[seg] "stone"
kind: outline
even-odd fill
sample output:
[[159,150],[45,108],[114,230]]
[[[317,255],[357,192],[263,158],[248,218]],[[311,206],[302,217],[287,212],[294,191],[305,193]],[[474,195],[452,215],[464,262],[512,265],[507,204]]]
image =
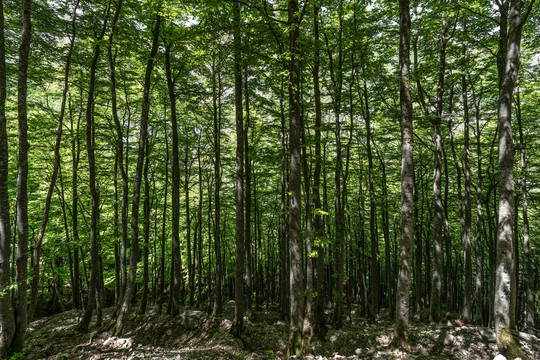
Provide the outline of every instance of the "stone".
[[496,356],[493,360],[507,360],[507,358],[501,354],[500,354]]

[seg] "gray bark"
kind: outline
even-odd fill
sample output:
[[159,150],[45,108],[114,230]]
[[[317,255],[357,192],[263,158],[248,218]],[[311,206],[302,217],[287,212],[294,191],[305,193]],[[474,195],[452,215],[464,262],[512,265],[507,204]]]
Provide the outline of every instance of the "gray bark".
[[400,254],[398,280],[396,295],[396,322],[394,342],[400,345],[408,345],[409,317],[409,299],[411,272],[411,262],[412,258],[411,251],[413,235],[413,207],[414,203],[413,194],[414,183],[413,176],[413,144],[412,121],[412,101],[409,81],[410,59],[410,29],[411,23],[409,5],[409,0],[400,0],[400,43],[399,52],[400,66],[399,70],[400,76],[400,93],[402,148],[401,193]]
[[503,329],[510,331],[511,321],[510,317],[511,309],[511,300],[512,292],[516,285],[512,275],[514,266],[513,231],[514,191],[513,162],[515,150],[512,137],[511,116],[512,98],[519,68],[520,45],[521,39],[521,8],[522,4],[520,0],[511,0],[508,14],[510,26],[508,47],[505,55],[506,61],[499,97],[498,108],[499,143],[499,183],[498,187],[499,191],[497,242],[497,257],[494,310],[495,329],[498,339]]

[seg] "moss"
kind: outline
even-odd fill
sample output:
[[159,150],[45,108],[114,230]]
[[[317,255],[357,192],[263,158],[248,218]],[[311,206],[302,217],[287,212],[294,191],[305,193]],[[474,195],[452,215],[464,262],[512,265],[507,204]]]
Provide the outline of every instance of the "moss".
[[501,330],[497,338],[497,343],[499,350],[506,358],[511,359],[521,358],[523,360],[528,360],[528,357],[524,354],[519,345],[515,340],[511,333],[505,329],[501,329]]
[[300,356],[301,356],[302,352],[302,335],[300,330],[296,330],[290,335],[288,348],[287,353],[287,358],[293,355]]

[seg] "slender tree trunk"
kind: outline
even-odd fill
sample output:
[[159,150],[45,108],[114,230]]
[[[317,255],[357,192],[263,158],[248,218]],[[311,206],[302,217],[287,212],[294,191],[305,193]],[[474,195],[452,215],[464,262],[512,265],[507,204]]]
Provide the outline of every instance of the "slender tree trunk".
[[235,106],[236,128],[236,174],[235,195],[236,217],[235,240],[236,245],[235,254],[236,258],[235,269],[235,287],[234,291],[235,305],[235,311],[233,323],[231,331],[236,337],[240,337],[243,331],[244,325],[244,310],[245,306],[244,285],[244,272],[245,268],[244,253],[244,201],[243,197],[244,181],[244,141],[243,132],[244,128],[243,121],[242,96],[241,51],[241,24],[240,7],[238,3],[234,3],[234,60]]
[[172,150],[173,154],[172,159],[172,260],[175,265],[174,269],[173,284],[171,284],[172,299],[171,310],[171,315],[176,316],[179,312],[181,291],[183,287],[182,269],[179,232],[180,210],[179,197],[180,199],[180,180],[179,157],[179,150],[178,131],[176,107],[176,98],[173,79],[170,62],[170,45],[166,45],[165,64],[167,81],[170,104],[172,129],[172,139],[173,137]]
[[74,306],[76,309],[80,309],[83,302],[81,299],[81,292],[80,281],[81,281],[79,265],[79,246],[78,223],[78,167],[80,155],[80,138],[79,134],[80,122],[80,115],[77,119],[76,129],[73,128],[74,122],[72,111],[71,98],[69,102],[72,141],[71,145],[72,155],[72,207],[71,211],[72,219],[72,234],[74,253],[73,257],[74,261],[74,282],[72,285],[74,294]]
[[4,296],[0,297],[0,324],[2,324],[2,330],[0,333],[0,356],[7,356],[9,348],[13,339],[15,331],[15,322],[13,305],[12,300],[12,292],[8,289],[11,284],[10,271],[11,242],[10,209],[8,187],[9,164],[6,110],[7,83],[6,64],[3,0],[0,0],[0,292],[4,293]]
[[311,172],[308,165],[307,156],[306,132],[303,115],[300,119],[302,130],[301,138],[302,142],[302,161],[306,199],[305,221],[306,225],[305,241],[306,245],[306,271],[305,308],[303,322],[304,353],[312,353],[311,342],[314,334],[311,321],[313,316],[312,306],[313,300],[313,260],[311,255],[312,253],[312,215]]
[[[464,144],[465,164],[464,168],[465,182],[464,213],[464,227],[462,236],[464,251],[464,280],[465,288],[462,314],[464,322],[471,322],[472,318],[472,303],[473,295],[472,282],[471,227],[471,207],[470,194],[471,182],[470,171],[469,132],[469,119],[468,104],[467,85],[465,79],[465,75],[462,76],[462,96],[464,115]],[[464,46],[462,55],[464,59],[466,55]],[[466,71],[463,66],[462,71]]]
[[[319,6],[314,5],[314,33],[316,46],[313,73],[315,108],[315,165],[313,185],[313,194],[315,211],[314,228],[313,238],[316,240],[321,239],[324,235],[322,217],[321,213],[322,209],[320,192],[322,159],[321,156],[321,136],[322,114],[319,73],[320,65],[319,25]],[[321,339],[324,339],[327,332],[326,317],[324,310],[324,249],[320,241],[318,241],[319,245],[315,247],[317,252],[316,265],[316,278],[317,294],[315,301],[314,331],[316,336]]]
[[131,310],[132,297],[134,293],[137,268],[138,252],[139,247],[138,240],[139,227],[138,229],[139,215],[140,191],[141,186],[143,169],[145,154],[145,147],[148,129],[149,101],[151,82],[151,75],[154,65],[154,59],[157,53],[159,38],[159,32],[161,20],[160,15],[156,15],[156,19],[154,27],[152,30],[153,38],[150,54],[146,66],[143,91],[143,95],[141,107],[141,116],[138,155],[133,191],[131,221],[131,250],[128,280],[120,312],[116,320],[116,334],[122,334],[126,318],[129,314]]
[[363,92],[365,111],[366,143],[368,162],[368,177],[370,201],[370,229],[371,251],[371,272],[370,277],[371,293],[372,297],[371,302],[371,319],[374,320],[378,314],[380,301],[379,299],[380,285],[379,262],[378,240],[375,228],[376,219],[375,193],[373,175],[373,158],[371,144],[372,140],[371,135],[371,120],[368,97],[367,84],[364,78],[363,85]]
[[60,164],[60,147],[66,103],[67,95],[69,84],[69,75],[71,59],[75,37],[75,26],[77,3],[74,8],[71,22],[72,28],[70,39],[70,43],[67,55],[64,74],[64,85],[58,122],[54,152],[55,157],[51,179],[46,197],[41,223],[35,245],[34,256],[32,266],[33,272],[32,276],[30,304],[28,311],[28,319],[32,321],[37,304],[40,264],[41,248],[49,215],[52,196],[53,194]]
[[[124,294],[127,281],[127,264],[126,260],[128,236],[127,222],[128,200],[129,192],[128,187],[127,164],[125,170],[124,165],[124,137],[122,127],[118,116],[116,86],[116,71],[115,67],[116,61],[116,48],[113,55],[113,41],[117,31],[116,25],[121,11],[123,0],[119,0],[117,4],[116,10],[111,27],[111,32],[109,36],[107,52],[111,95],[111,111],[114,122],[117,135],[117,148],[118,168],[120,172],[122,183],[121,223],[121,227],[122,237],[120,249],[120,271],[121,275],[120,294]],[[118,306],[121,301],[121,295],[117,303]]]
[[336,280],[334,296],[334,305],[333,322],[336,329],[340,329],[343,324],[343,292],[344,270],[344,253],[345,249],[344,242],[344,233],[345,229],[344,216],[344,209],[342,201],[342,179],[343,167],[341,141],[341,125],[340,121],[341,105],[341,96],[343,79],[342,62],[342,24],[343,16],[342,1],[339,5],[338,48],[338,62],[337,67],[334,66],[332,52],[328,45],[328,38],[325,34],[326,43],[329,59],[330,76],[332,85],[333,109],[336,126],[335,130],[336,146],[335,187],[334,199],[335,217],[335,248],[334,246]]
[[532,329],[535,325],[535,302],[533,274],[533,261],[531,257],[530,235],[529,230],[527,187],[527,171],[526,156],[521,114],[521,107],[519,91],[518,88],[517,97],[517,110],[516,115],[518,123],[520,146],[520,154],[521,178],[522,202],[523,230],[523,247],[526,275],[524,278],[525,282],[524,286],[525,290],[525,326]]
[[148,302],[149,264],[149,249],[150,227],[150,214],[151,210],[150,193],[150,184],[148,174],[149,162],[150,148],[148,138],[146,141],[146,155],[143,173],[144,183],[144,196],[145,196],[143,204],[143,277],[142,286],[143,290],[141,304],[139,310],[139,314],[145,314]]
[[[90,81],[85,115],[86,121],[86,142],[89,171],[89,184],[92,201],[90,234],[91,276],[88,292],[88,298],[86,308],[83,316],[78,326],[78,331],[87,332],[94,308],[98,308],[103,305],[95,300],[100,298],[99,275],[99,233],[98,229],[99,213],[100,208],[99,203],[99,190],[97,187],[95,157],[95,147],[94,130],[95,126],[93,113],[97,63],[100,55],[101,47],[100,42],[103,38],[107,25],[107,19],[109,14],[111,2],[109,1],[106,11],[101,31],[96,37],[93,56],[90,69]],[[102,310],[97,309],[99,313]]]
[[396,344],[408,346],[409,336],[409,298],[411,271],[411,250],[413,235],[413,190],[414,186],[413,173],[413,144],[412,121],[412,106],[411,91],[409,81],[410,57],[410,29],[411,23],[409,5],[409,0],[400,0],[400,49],[399,53],[400,65],[400,94],[402,146],[401,194],[401,219],[400,230],[401,234],[400,245],[400,259],[396,299],[396,323],[394,340]]
[[221,211],[220,191],[221,185],[221,100],[221,73],[218,73],[219,78],[219,85],[216,89],[215,66],[213,63],[213,89],[214,135],[214,156],[215,160],[214,171],[214,185],[215,211],[214,234],[214,245],[216,258],[215,262],[216,266],[216,288],[214,294],[214,302],[212,316],[215,317],[221,314],[222,310],[222,280],[223,274],[221,256],[222,258],[221,249],[220,229]]
[[433,264],[431,302],[430,303],[430,316],[432,321],[439,322],[441,287],[442,261],[442,246],[443,224],[442,184],[441,170],[442,172],[442,157],[443,147],[440,127],[443,108],[444,85],[446,64],[446,45],[448,40],[446,36],[447,25],[443,15],[442,24],[442,30],[440,40],[439,69],[439,74],[437,94],[437,104],[435,118],[433,123],[434,133],[434,157],[433,180],[434,231],[433,234]]
[[248,72],[246,67],[245,75],[243,79],[244,85],[245,109],[245,129],[243,134],[244,138],[244,164],[245,202],[245,228],[244,232],[245,258],[245,283],[246,305],[246,310],[248,314],[251,312],[252,304],[253,279],[252,270],[251,241],[252,243],[251,226],[251,169],[249,143],[250,120],[248,84]]
[[[167,217],[167,202],[168,198],[169,176],[169,171],[165,171],[165,185],[163,209],[162,228],[161,239],[160,272],[159,280],[158,297],[158,313],[161,314],[164,300],[165,280],[165,245]],[[165,163],[168,168],[169,165],[169,145],[167,131],[167,125],[165,122],[164,127],[166,151]],[[187,241],[189,245],[189,237]],[[189,233],[189,226],[188,228],[188,235]]]

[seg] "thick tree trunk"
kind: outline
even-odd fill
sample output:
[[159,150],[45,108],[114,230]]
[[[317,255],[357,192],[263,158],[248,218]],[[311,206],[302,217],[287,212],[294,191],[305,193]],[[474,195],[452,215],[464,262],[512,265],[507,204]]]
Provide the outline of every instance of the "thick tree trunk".
[[400,46],[399,50],[400,68],[400,94],[402,146],[401,193],[400,255],[398,281],[396,295],[396,322],[394,342],[399,345],[408,345],[409,335],[409,299],[411,272],[411,249],[413,237],[413,190],[414,186],[413,173],[413,144],[412,121],[412,106],[411,91],[409,81],[410,57],[410,29],[411,23],[409,5],[409,0],[400,0]]
[[302,259],[301,210],[301,137],[302,125],[300,105],[300,76],[301,70],[299,44],[299,35],[300,15],[298,0],[289,0],[288,7],[288,23],[291,27],[289,31],[289,49],[290,53],[288,85],[289,103],[289,137],[290,169],[289,190],[290,194],[289,221],[289,245],[290,267],[290,323],[288,347],[287,354],[300,356],[302,352],[302,335],[304,304],[304,291],[303,282]]
[[6,108],[7,84],[6,63],[4,21],[3,0],[0,0],[0,291],[5,294],[0,299],[0,324],[2,324],[2,330],[0,333],[0,356],[7,356],[15,331],[15,322],[13,305],[11,296],[12,292],[8,289],[11,284],[10,271],[11,241],[10,211],[9,207],[8,180],[9,168]]
[[17,91],[18,129],[19,149],[18,158],[17,195],[17,226],[18,236],[17,241],[16,268],[16,279],[17,283],[15,309],[15,332],[11,348],[15,351],[20,351],[24,345],[27,323],[27,276],[28,270],[27,266],[28,260],[28,193],[27,189],[28,171],[28,151],[29,147],[27,135],[28,128],[27,119],[27,89],[28,67],[30,49],[31,29],[31,0],[23,0],[23,21],[21,43],[19,49],[19,61]]
[[135,285],[139,247],[138,241],[140,192],[145,154],[145,146],[147,137],[149,108],[149,100],[151,84],[151,75],[154,65],[154,59],[157,53],[159,38],[159,32],[161,20],[160,15],[156,15],[156,19],[154,27],[152,30],[153,38],[150,54],[146,65],[141,110],[139,144],[136,171],[133,190],[131,221],[131,251],[128,280],[121,308],[117,318],[116,329],[116,334],[122,334],[126,318],[130,314],[133,294],[135,289]]
[[521,31],[523,23],[521,17],[521,0],[511,0],[509,12],[509,42],[506,54],[502,54],[506,57],[506,64],[500,90],[498,106],[499,148],[499,182],[498,186],[499,192],[497,243],[497,261],[495,291],[494,313],[495,327],[499,347],[502,353],[504,346],[500,340],[506,331],[510,331],[511,323],[511,297],[516,285],[512,275],[514,266],[513,235],[514,185],[513,172],[514,146],[512,137],[511,118],[512,97],[517,77],[519,66]]

